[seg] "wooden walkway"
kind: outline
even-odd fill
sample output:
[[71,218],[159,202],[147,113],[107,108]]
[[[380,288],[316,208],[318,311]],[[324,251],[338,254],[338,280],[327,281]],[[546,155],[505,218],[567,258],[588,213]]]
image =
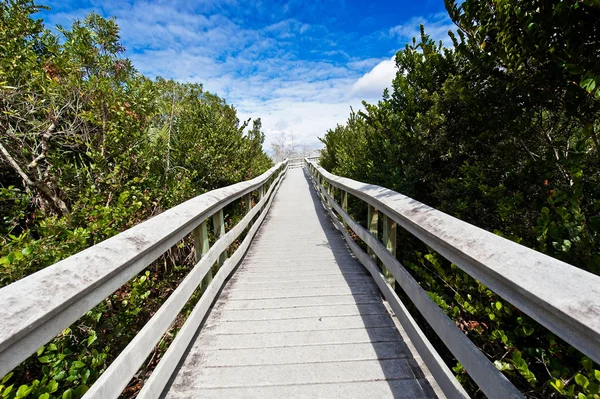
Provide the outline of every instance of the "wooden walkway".
[[423,371],[423,367],[405,341],[399,327],[382,301],[380,292],[369,274],[351,255],[342,237],[333,227],[302,169],[290,169],[265,220],[241,265],[224,288],[202,328],[193,341],[163,396],[169,398],[301,397],[344,398],[361,397],[430,398],[436,395]]
[[[521,399],[525,397],[432,299],[395,256],[397,228],[403,229],[587,356],[600,364],[600,277],[469,224],[387,188],[333,175],[310,159],[280,161],[260,176],[199,195],[104,241],[0,289],[0,341],[0,379],[150,265],[185,237],[194,238],[197,264],[85,394],[85,399],[117,399],[134,378],[203,280],[211,282],[136,397],[140,399],[178,398],[339,398],[417,398],[446,397],[466,399],[468,395],[381,273],[374,259],[391,275],[410,303],[479,388],[480,394],[492,399]],[[370,229],[365,228],[344,210],[348,194],[369,208]],[[247,214],[226,230],[222,210],[236,200],[246,204]],[[242,240],[214,276],[211,267],[236,240]],[[217,239],[208,242],[207,224],[213,225]],[[247,206],[255,192],[262,198],[252,206]],[[332,197],[331,193],[341,194],[341,202]],[[381,222],[375,234],[375,217]]]

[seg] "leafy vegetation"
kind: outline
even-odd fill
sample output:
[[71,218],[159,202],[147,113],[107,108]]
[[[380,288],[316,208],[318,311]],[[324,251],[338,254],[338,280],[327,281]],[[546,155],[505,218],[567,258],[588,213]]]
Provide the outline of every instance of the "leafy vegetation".
[[[217,96],[203,90],[201,85],[145,77],[124,57],[117,23],[93,13],[68,28],[57,26],[55,34],[33,15],[43,7],[28,0],[0,1],[0,216],[0,288],[108,238],[181,202],[207,191],[254,177],[271,167],[272,163],[262,149],[264,138],[259,120],[240,122],[233,107]],[[0,382],[0,397],[7,399],[29,397],[70,399],[80,397],[167,297],[190,269],[192,248],[190,240],[185,240],[44,347]],[[241,207],[235,204],[226,209],[228,225],[239,217]],[[147,365],[156,361],[154,355]],[[164,341],[158,351],[164,350]]]
[[[600,271],[600,149],[598,136],[600,132],[600,4],[596,1],[467,0],[459,5],[450,0],[445,4],[458,29],[450,49],[432,41],[421,26],[421,36],[396,54],[397,73],[391,88],[377,104],[364,104],[365,111],[353,112],[345,125],[329,130],[322,140],[325,145],[320,164],[333,173],[388,187],[495,233],[599,275]],[[398,256],[433,299],[522,391],[532,397],[557,397],[600,398],[600,367],[457,268],[404,232],[398,232]],[[474,393],[478,393],[459,363],[445,355],[460,381]],[[367,217],[361,207],[353,208],[358,220]]]

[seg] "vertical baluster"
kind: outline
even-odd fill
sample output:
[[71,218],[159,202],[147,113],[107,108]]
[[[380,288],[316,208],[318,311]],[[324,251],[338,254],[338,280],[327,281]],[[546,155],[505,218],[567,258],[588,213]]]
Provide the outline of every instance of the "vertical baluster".
[[341,202],[342,201],[341,205],[343,210],[347,212],[348,210],[348,195],[347,191],[343,190],[341,192],[342,198]]
[[[223,208],[213,215],[213,221],[214,233],[217,240],[221,237],[225,235],[225,230],[224,217]],[[227,258],[228,258],[227,249],[226,249],[220,254],[217,269],[220,268]]]
[[248,213],[250,212],[252,208],[251,193],[248,193],[248,194],[244,196],[244,200],[245,212]]
[[[198,263],[201,259],[208,251],[210,246],[209,241],[207,230],[207,221],[205,220],[197,227],[193,231],[194,243],[195,249],[196,263]],[[212,267],[207,273],[203,280],[201,284],[202,290],[212,281]]]
[[[376,238],[378,238],[378,210],[374,207],[368,204],[368,213],[367,226],[371,234]],[[376,255],[369,246],[368,252],[375,261],[377,261]]]
[[[397,223],[387,216],[388,215],[383,214],[383,243],[391,254],[396,258],[396,241]],[[383,268],[383,273],[387,280],[389,284],[393,287],[395,287],[395,280],[393,276],[385,266]]]

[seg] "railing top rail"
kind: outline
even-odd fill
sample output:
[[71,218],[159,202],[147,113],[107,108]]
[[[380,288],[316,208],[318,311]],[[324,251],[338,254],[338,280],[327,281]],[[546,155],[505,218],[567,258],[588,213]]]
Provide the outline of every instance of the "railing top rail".
[[318,156],[308,156],[306,157],[298,157],[290,158],[287,160],[292,161],[303,161],[307,159],[310,160],[318,159],[320,157]]
[[[121,233],[55,264],[0,289],[0,356],[11,358],[24,358],[23,347],[30,347],[44,338],[50,339],[70,324],[55,317],[58,313],[65,313],[75,320],[124,283],[172,246],[182,239],[207,218],[231,202],[257,189],[267,182],[287,160],[276,165],[260,176],[250,180],[207,192],[170,209]],[[29,341],[24,345],[13,345],[22,340]],[[109,287],[103,286],[107,281],[112,281]]]
[[419,239],[534,319],[597,362],[600,362],[600,277],[467,223],[399,193],[379,186],[360,182],[331,174],[312,161],[307,160],[328,182],[377,208]]

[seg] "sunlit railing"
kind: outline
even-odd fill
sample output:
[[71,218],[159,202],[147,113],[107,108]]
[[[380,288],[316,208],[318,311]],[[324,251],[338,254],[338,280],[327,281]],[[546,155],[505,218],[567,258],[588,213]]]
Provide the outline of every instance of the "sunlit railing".
[[[399,225],[493,291],[594,360],[600,363],[600,277],[469,224],[389,189],[333,175],[308,158],[305,162],[309,174],[336,226],[343,234],[351,250],[371,273],[444,393],[450,397],[466,397],[465,393],[399,299],[390,283],[399,285],[432,328],[485,394],[490,398],[524,397],[437,305],[396,258],[396,229]],[[368,204],[367,230],[347,213],[348,193]],[[368,246],[369,253],[365,253],[349,234],[350,230]],[[383,219],[382,241],[378,239],[378,217]],[[381,272],[375,263],[378,258],[384,266]]]
[[[199,285],[204,282],[206,290],[140,393],[138,397],[158,397],[191,339],[228,276],[239,262],[248,248],[252,239],[265,217],[277,190],[287,171],[288,160],[278,164],[257,178],[205,193],[98,244],[1,289],[0,296],[0,378],[136,275],[183,238],[190,234],[194,237],[197,263],[168,299],[89,390],[84,397],[117,398],[170,326]],[[243,200],[247,215],[226,233],[223,208],[236,200]],[[239,247],[230,255],[226,250],[245,230],[249,229]],[[207,224],[208,218],[212,218],[216,241],[209,247]],[[258,202],[253,207],[251,195],[255,190],[258,194]],[[212,276],[214,263],[218,263],[218,271]]]

